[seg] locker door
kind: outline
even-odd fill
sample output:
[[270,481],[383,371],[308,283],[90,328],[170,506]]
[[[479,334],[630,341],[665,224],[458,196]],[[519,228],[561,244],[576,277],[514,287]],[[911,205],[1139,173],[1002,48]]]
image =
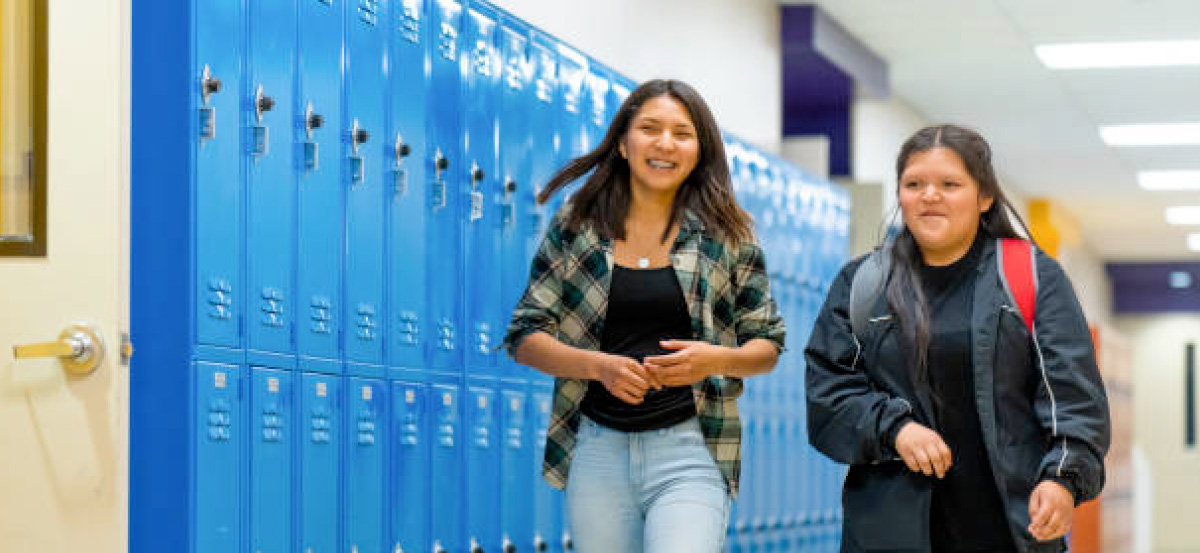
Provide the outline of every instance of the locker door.
[[319,374],[303,374],[298,429],[303,429],[300,448],[298,489],[300,550],[305,553],[333,553],[337,551],[340,514],[341,484],[340,448],[342,441],[341,378]]
[[463,85],[464,130],[463,139],[466,167],[464,191],[465,243],[464,272],[471,277],[464,281],[467,338],[464,342],[467,374],[494,376],[498,356],[495,350],[501,332],[500,307],[500,188],[496,144],[501,67],[497,44],[498,27],[496,13],[485,5],[477,4],[469,8],[464,24],[463,60],[465,67]]
[[292,353],[292,329],[295,305],[292,281],[295,265],[295,228],[296,176],[293,169],[294,122],[296,118],[293,92],[296,36],[296,2],[250,1],[249,5],[248,98],[244,115],[247,145],[246,153],[248,206],[247,221],[248,306],[252,315],[246,322],[250,349],[282,353]]
[[396,30],[391,36],[391,103],[392,131],[389,135],[388,151],[390,181],[386,191],[391,207],[389,251],[390,323],[389,359],[392,366],[418,368],[425,366],[423,350],[428,324],[426,299],[428,295],[426,258],[430,235],[427,230],[428,197],[426,165],[426,112],[429,75],[426,66],[429,35],[425,2],[421,0],[400,0],[393,3],[393,20]]
[[200,553],[231,551],[240,551],[243,507],[241,487],[242,451],[244,420],[241,397],[241,369],[231,365],[197,362],[194,368],[196,398],[193,436],[196,455],[194,466],[195,514],[195,552]]
[[292,377],[289,372],[255,367],[251,369],[251,393],[250,410],[253,425],[250,439],[249,523],[251,550],[257,553],[285,553],[293,550],[292,499],[293,442]]
[[556,526],[556,518],[554,497],[557,492],[542,479],[542,464],[545,452],[545,444],[552,403],[552,395],[550,391],[541,386],[535,386],[532,396],[534,416],[530,418],[534,439],[534,454],[530,468],[532,491],[533,532],[532,543],[536,552],[546,551],[557,542],[558,530]]
[[462,540],[463,518],[463,487],[462,452],[460,442],[459,385],[451,383],[432,385],[429,398],[433,441],[431,464],[433,494],[428,505],[433,516],[432,527],[433,553],[461,552],[465,550]]
[[[554,124],[558,145],[556,154],[555,169],[560,168],[572,159],[583,154],[584,140],[584,84],[588,72],[587,59],[579,52],[560,43],[555,45],[558,59],[558,78],[556,94],[557,108]],[[581,185],[581,181],[577,181],[556,195],[547,205],[549,213],[554,213]]]
[[427,393],[424,384],[407,382],[396,382],[393,386],[393,421],[396,438],[396,476],[394,480],[392,522],[394,537],[393,550],[400,551],[429,552],[432,548],[429,537],[431,509],[429,429],[425,406]]
[[469,420],[469,442],[467,446],[467,490],[466,499],[468,548],[469,553],[501,552],[500,539],[500,455],[501,440],[499,435],[495,383],[481,382],[470,387],[467,409]]
[[240,0],[218,0],[204,3],[196,12],[195,104],[198,115],[195,168],[195,211],[196,284],[194,309],[196,314],[197,338],[200,344],[234,347],[241,346],[240,319],[242,315],[243,241],[241,140],[239,124],[239,96],[242,92],[241,65],[239,48],[244,21]]
[[[556,111],[559,101],[557,97],[558,79],[558,58],[551,38],[536,32],[531,32],[530,43],[530,57],[533,79],[532,84],[534,97],[528,118],[531,137],[531,152],[538,152],[532,158],[530,179],[535,198],[558,168],[558,141],[556,133]],[[534,204],[530,215],[531,233],[535,242],[541,239],[547,225],[554,213],[549,205],[541,206]]]
[[612,81],[610,85],[610,92],[606,117],[607,124],[611,122],[615,117],[621,105],[637,86],[637,83],[626,77],[614,72],[612,75]]
[[[346,309],[345,355],[348,362],[382,366],[383,319],[384,205],[383,179],[386,173],[383,166],[385,110],[385,92],[387,83],[385,2],[378,0],[356,0],[345,3],[345,107],[343,123],[346,129],[343,180],[346,196],[345,287]],[[383,370],[358,367],[368,375],[379,376]]]
[[500,481],[502,552],[508,553],[532,533],[532,525],[530,504],[531,474],[528,468],[534,464],[532,441],[534,436],[528,432],[529,420],[527,394],[521,389],[507,389],[502,392],[502,435]]
[[582,146],[582,152],[588,152],[598,146],[606,132],[609,119],[609,101],[611,85],[607,69],[601,67],[594,63],[589,63],[590,69],[586,77],[586,108],[584,112],[584,142]]
[[346,464],[346,496],[344,517],[346,551],[370,552],[383,551],[385,542],[384,524],[386,504],[384,495],[387,489],[384,470],[386,426],[387,389],[383,383],[374,379],[348,378],[346,382],[347,406],[345,419],[347,423],[345,460]]
[[[499,176],[502,196],[501,223],[501,267],[500,271],[501,295],[500,327],[495,330],[499,334],[503,333],[512,309],[523,294],[529,270],[529,263],[535,247],[533,217],[535,207],[532,176],[532,147],[531,118],[536,107],[531,83],[533,66],[529,59],[528,30],[513,18],[503,18],[500,34],[500,51],[503,77],[500,94],[500,113],[505,114],[499,125]],[[522,377],[525,373],[508,355],[501,355],[499,362],[503,368],[501,375],[507,377]]]
[[298,251],[303,253],[303,262],[297,266],[297,348],[301,358],[340,359],[339,344],[343,312],[341,297],[343,227],[343,192],[339,173],[340,129],[344,128],[341,109],[342,63],[342,29],[343,13],[339,4],[323,0],[299,0],[299,61],[297,73],[299,116],[299,141],[298,233]]
[[428,110],[426,155],[430,197],[429,228],[431,239],[427,253],[427,268],[430,285],[428,307],[434,334],[426,342],[428,365],[433,368],[460,371],[463,359],[462,352],[461,303],[463,284],[461,201],[468,184],[464,177],[470,174],[469,165],[461,155],[462,129],[459,52],[463,5],[458,0],[433,0],[431,6],[431,29],[438,30],[428,43],[431,72]]

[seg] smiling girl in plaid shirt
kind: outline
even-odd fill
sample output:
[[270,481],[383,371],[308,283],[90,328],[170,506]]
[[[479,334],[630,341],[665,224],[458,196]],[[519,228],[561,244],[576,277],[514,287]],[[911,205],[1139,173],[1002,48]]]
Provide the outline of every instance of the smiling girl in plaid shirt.
[[624,101],[598,148],[568,164],[553,177],[538,198],[539,203],[584,175],[587,181],[553,219],[533,261],[528,286],[514,313],[503,344],[518,362],[556,376],[554,404],[548,431],[543,473],[550,485],[566,490],[569,519],[580,553],[644,552],[717,552],[722,548],[731,498],[737,494],[741,435],[736,400],[742,390],[742,378],[772,370],[784,343],[785,326],[770,295],[762,249],[756,244],[749,215],[736,204],[719,129],[705,102],[692,87],[675,80],[650,80]]

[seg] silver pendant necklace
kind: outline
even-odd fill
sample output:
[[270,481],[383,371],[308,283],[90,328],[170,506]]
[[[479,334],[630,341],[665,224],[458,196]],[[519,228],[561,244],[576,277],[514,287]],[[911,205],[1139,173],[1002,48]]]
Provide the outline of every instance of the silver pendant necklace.
[[641,269],[647,269],[650,265],[650,261],[648,257],[639,257],[637,260],[637,267]]

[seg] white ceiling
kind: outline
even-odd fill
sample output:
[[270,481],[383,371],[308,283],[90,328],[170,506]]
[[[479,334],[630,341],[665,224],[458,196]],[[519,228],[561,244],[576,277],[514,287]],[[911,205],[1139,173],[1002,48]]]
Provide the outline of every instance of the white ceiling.
[[1027,198],[1047,197],[1065,207],[1080,222],[1088,247],[1105,260],[1200,260],[1200,254],[1186,251],[1185,235],[1200,229],[1166,225],[1163,209],[1170,205],[1200,205],[1200,192],[1148,192],[1137,187],[1136,170],[1200,168],[1200,147],[1109,148],[1099,139],[1099,125],[1200,121],[1200,66],[1184,67],[1058,71],[1045,68],[1034,55],[1033,46],[1046,43],[1200,39],[1200,0],[817,0],[817,4],[889,63],[894,92],[934,122],[955,122],[978,128],[993,146],[997,168],[1005,183]]

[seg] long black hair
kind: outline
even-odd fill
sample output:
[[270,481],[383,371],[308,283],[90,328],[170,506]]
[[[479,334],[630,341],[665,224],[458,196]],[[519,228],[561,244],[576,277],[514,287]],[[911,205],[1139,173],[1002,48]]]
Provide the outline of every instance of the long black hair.
[[[1013,219],[1031,237],[1027,227],[1006,196],[1000,186],[993,167],[991,149],[985,139],[976,131],[956,125],[938,125],[924,128],[918,131],[903,144],[896,162],[896,174],[899,181],[912,155],[936,148],[946,148],[956,153],[978,186],[980,196],[993,199],[992,205],[980,216],[979,232],[990,238],[1024,238],[1017,232]],[[931,338],[931,327],[929,307],[922,288],[919,269],[923,259],[917,243],[908,228],[904,226],[894,238],[892,246],[891,272],[886,289],[886,295],[890,310],[898,316],[901,330],[914,355],[909,359],[915,383],[923,387],[928,383],[928,349]]]
[[569,211],[565,221],[568,228],[577,229],[585,222],[591,224],[603,238],[618,240],[625,239],[625,220],[628,214],[631,200],[629,163],[620,155],[619,147],[635,115],[647,101],[662,96],[668,96],[680,102],[686,109],[695,127],[700,148],[697,164],[675,194],[670,220],[662,237],[665,242],[673,225],[680,220],[684,209],[690,209],[710,229],[723,239],[735,245],[753,240],[752,222],[750,217],[736,202],[719,127],[706,103],[695,89],[682,81],[657,79],[646,82],[633,91],[621,105],[600,144],[590,152],[569,162],[552,177],[537,198],[542,205],[556,192],[575,180],[591,172],[583,186],[572,197]]

